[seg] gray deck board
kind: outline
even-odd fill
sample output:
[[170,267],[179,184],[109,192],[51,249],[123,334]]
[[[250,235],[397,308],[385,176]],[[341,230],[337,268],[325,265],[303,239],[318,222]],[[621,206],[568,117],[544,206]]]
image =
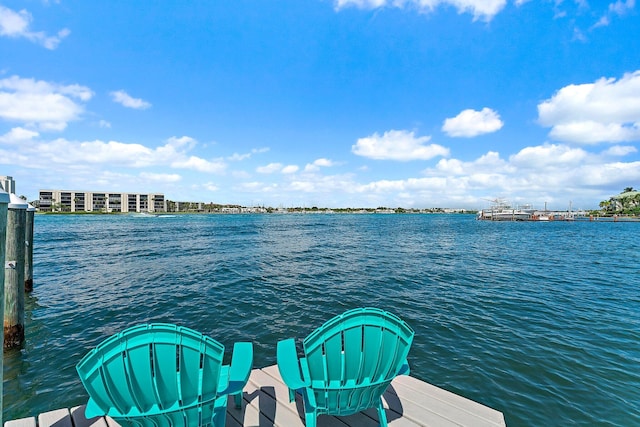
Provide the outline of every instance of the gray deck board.
[[[390,427],[414,427],[418,426],[457,427],[506,427],[504,417],[501,412],[414,378],[405,376],[395,378],[383,397]],[[276,365],[260,369],[253,369],[244,391],[242,409],[235,409],[233,399],[229,399],[226,427],[304,427],[304,412],[301,397],[297,394],[295,402],[289,402],[288,389],[281,379]],[[41,414],[36,417],[7,421],[3,427],[120,427],[117,423],[108,417],[100,417],[87,420],[84,416],[84,406],[67,409],[61,409]],[[334,417],[323,415],[318,418],[318,427],[372,427],[378,425],[377,412],[374,408],[360,413],[345,417]]]

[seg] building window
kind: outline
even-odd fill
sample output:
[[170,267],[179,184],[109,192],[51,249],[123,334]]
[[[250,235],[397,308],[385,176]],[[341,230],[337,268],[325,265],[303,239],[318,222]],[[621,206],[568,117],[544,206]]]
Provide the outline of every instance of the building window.
[[39,194],[39,207],[41,211],[51,211],[53,203],[53,193],[51,192],[45,191],[41,191]]

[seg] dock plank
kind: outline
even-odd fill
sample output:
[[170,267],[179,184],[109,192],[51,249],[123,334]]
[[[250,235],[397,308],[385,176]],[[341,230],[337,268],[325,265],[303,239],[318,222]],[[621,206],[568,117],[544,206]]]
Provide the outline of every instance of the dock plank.
[[38,427],[73,427],[69,409],[59,409],[52,411],[48,412],[38,415]]
[[88,420],[85,416],[85,411],[86,405],[76,407],[72,408],[70,412],[72,420],[74,427],[114,427],[118,425],[115,421],[108,417],[95,417]]
[[36,418],[34,417],[29,417],[25,418],[13,420],[12,420],[5,422],[4,425],[6,427],[36,427]]
[[[298,417],[299,425],[304,426],[304,413],[302,397],[296,393],[296,402],[289,402],[289,393],[288,388],[282,380],[276,365],[261,369],[261,373],[257,373],[255,379],[266,385],[265,389],[268,394],[271,390],[271,397],[278,402],[282,402],[284,407]],[[326,426],[346,426],[361,427],[378,426],[377,415],[374,410],[375,418],[371,418],[364,413],[360,413],[345,417],[336,417],[324,415],[318,417],[317,423],[319,427]]]
[[[334,417],[323,415],[318,418],[318,426],[325,425],[331,426],[344,425],[354,427],[361,427],[378,426],[378,415],[376,409],[371,409],[360,413],[344,417]],[[288,388],[282,380],[276,365],[273,365],[262,369],[261,371],[270,377],[264,379],[265,383],[272,385],[277,395],[278,400],[282,400],[288,403]],[[414,427],[421,425],[403,417],[402,412],[402,408],[396,404],[391,405],[385,404],[387,415],[388,424],[393,427]],[[303,417],[304,411],[301,396],[296,395],[296,405],[290,404],[289,409]],[[394,398],[389,400],[393,402]]]
[[[504,416],[501,412],[409,376],[399,376],[393,380],[382,398],[390,427],[436,426],[441,427],[506,427]],[[226,427],[304,427],[304,410],[301,396],[297,394],[295,402],[289,402],[288,388],[281,379],[277,365],[252,370],[243,394],[243,404],[241,409],[236,409],[233,398],[228,400]],[[80,406],[69,409],[62,409],[44,413],[38,416],[4,422],[4,427],[121,427],[109,417],[99,417],[88,419],[84,416],[85,406]],[[371,427],[378,426],[377,412],[374,408],[346,417],[336,417],[324,415],[318,417],[318,427]]]
[[505,422],[503,414],[496,410],[443,389],[437,387],[409,376],[399,376],[391,383],[402,402],[411,401],[427,409],[435,411],[459,424],[463,425],[486,426],[490,427],[499,426],[504,426]]

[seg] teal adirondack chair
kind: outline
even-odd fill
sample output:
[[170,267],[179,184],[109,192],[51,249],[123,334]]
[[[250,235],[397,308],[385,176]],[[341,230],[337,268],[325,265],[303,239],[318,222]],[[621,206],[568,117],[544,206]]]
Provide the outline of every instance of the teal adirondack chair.
[[373,407],[377,408],[380,426],[387,426],[387,420],[381,397],[395,376],[409,373],[407,357],[415,332],[403,321],[394,315],[376,308],[358,308],[334,317],[312,333],[303,341],[304,357],[298,358],[294,339],[279,341],[277,348],[277,363],[282,378],[289,388],[290,401],[294,402],[296,390],[303,396],[306,427],[315,427],[318,415],[325,414],[341,416],[353,414]]
[[188,328],[169,324],[157,323],[131,327],[107,339],[83,357],[76,367],[81,380],[89,395],[85,413],[87,418],[108,415],[123,426],[225,426],[227,395],[234,395],[236,407],[241,408],[242,390],[248,381],[253,361],[253,348],[251,343],[245,342],[235,343],[230,367],[223,364],[224,346],[214,340]]

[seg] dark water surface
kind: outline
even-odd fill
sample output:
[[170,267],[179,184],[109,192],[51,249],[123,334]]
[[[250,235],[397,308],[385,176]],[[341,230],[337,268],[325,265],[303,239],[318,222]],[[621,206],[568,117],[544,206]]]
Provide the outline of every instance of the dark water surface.
[[502,411],[509,426],[549,426],[553,425],[620,426],[640,425],[640,223],[547,223],[480,222],[467,215],[314,215],[194,215],[162,217],[80,215],[76,216],[36,216],[34,251],[34,293],[27,298],[26,344],[23,350],[4,354],[4,421],[85,403],[87,397],[74,368],[84,354],[107,337],[131,325],[146,322],[168,322],[184,325],[212,336],[230,349],[234,341],[249,340],[254,343],[255,368],[275,364],[276,341],[290,337],[304,337],[331,317],[353,307],[376,306],[397,314],[417,331],[409,358],[413,376]]

